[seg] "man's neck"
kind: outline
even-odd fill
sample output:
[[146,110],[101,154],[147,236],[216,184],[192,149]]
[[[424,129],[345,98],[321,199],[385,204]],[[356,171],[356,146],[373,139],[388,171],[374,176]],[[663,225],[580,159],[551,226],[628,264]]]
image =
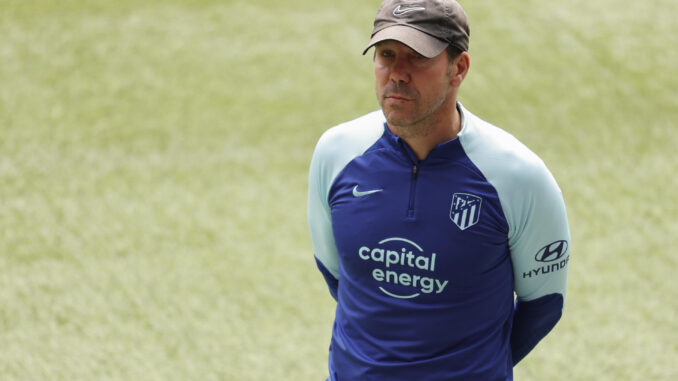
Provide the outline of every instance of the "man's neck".
[[430,120],[422,121],[419,125],[413,126],[400,127],[387,124],[391,132],[403,139],[409,146],[419,160],[425,159],[433,148],[440,144],[454,139],[460,131],[461,127],[461,117],[455,102],[453,109],[446,113],[442,113],[441,117]]

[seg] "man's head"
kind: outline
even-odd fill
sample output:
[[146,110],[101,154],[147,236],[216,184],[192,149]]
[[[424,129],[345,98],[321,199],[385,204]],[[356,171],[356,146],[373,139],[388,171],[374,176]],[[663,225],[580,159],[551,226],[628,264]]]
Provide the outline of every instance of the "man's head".
[[375,18],[371,39],[363,54],[367,52],[371,47],[382,41],[393,40],[400,42],[425,57],[432,58],[438,55],[449,46],[459,51],[468,51],[470,31],[466,14],[460,4],[454,0],[384,0],[379,9]]
[[[430,125],[445,121],[456,109],[456,99],[458,88],[468,72],[469,65],[468,44],[468,25],[464,11],[455,0],[431,0],[411,1],[385,0],[379,9],[375,22],[371,41],[365,52],[371,47],[375,46],[375,73],[377,98],[389,124],[399,128]],[[410,131],[424,131],[420,129],[410,129]]]

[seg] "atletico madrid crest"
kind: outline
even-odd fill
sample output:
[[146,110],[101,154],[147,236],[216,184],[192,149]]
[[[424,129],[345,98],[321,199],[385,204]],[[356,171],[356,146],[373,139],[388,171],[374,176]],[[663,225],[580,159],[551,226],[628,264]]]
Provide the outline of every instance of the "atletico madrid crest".
[[453,195],[450,212],[450,218],[462,231],[478,223],[481,209],[482,198],[471,194],[463,193],[454,193]]

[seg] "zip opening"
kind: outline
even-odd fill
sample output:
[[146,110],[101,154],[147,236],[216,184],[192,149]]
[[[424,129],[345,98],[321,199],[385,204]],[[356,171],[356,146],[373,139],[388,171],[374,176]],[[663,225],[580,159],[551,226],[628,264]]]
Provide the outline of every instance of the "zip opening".
[[415,201],[416,187],[418,172],[418,168],[417,164],[412,165],[411,177],[410,192],[409,197],[409,201],[407,213],[407,219],[414,219],[415,215]]

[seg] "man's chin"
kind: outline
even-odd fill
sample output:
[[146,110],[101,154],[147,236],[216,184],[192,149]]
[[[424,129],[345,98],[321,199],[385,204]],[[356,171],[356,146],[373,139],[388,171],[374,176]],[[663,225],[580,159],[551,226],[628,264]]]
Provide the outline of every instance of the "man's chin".
[[399,127],[406,127],[412,124],[413,122],[412,114],[403,110],[386,109],[388,110],[384,110],[384,114],[389,125]]

